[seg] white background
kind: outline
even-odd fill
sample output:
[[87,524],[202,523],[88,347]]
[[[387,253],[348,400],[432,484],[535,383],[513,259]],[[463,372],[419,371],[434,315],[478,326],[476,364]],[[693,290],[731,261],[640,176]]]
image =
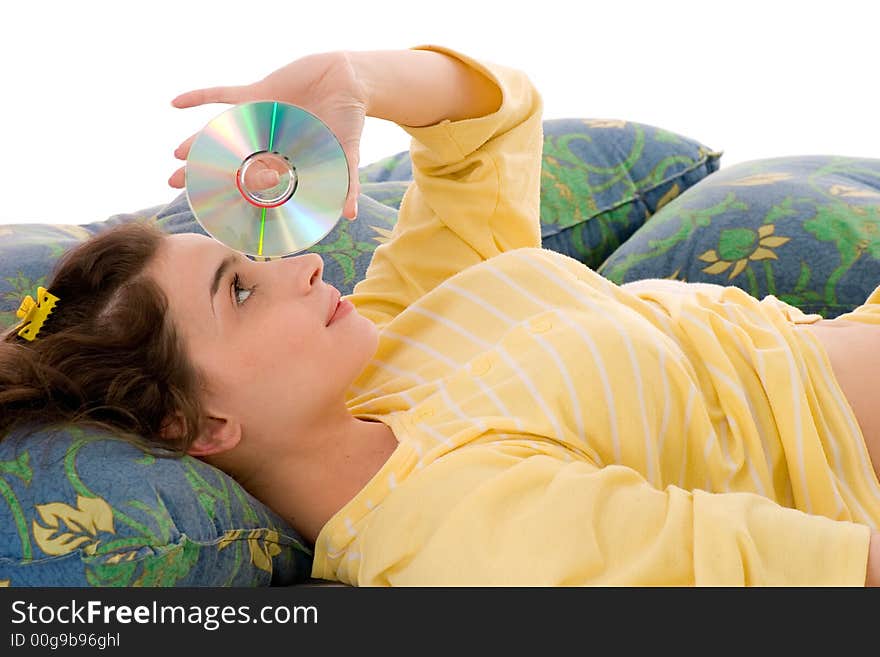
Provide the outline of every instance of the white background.
[[[429,42],[447,45],[476,57],[525,69],[545,97],[545,118],[579,117],[628,119],[666,128],[723,151],[722,168],[748,159],[814,153],[880,157],[880,133],[877,129],[880,3],[873,0],[800,1],[586,0],[434,0],[292,0],[231,2],[227,0],[117,2],[40,0],[4,3],[0,16],[0,223],[40,222],[83,223],[168,202],[179,193],[165,182],[179,163],[172,157],[174,147],[225,108],[222,104],[178,111],[169,105],[174,96],[193,87],[248,83],[303,55],[327,50],[404,48]],[[368,118],[360,163],[365,164],[408,147],[408,136],[394,125]]]

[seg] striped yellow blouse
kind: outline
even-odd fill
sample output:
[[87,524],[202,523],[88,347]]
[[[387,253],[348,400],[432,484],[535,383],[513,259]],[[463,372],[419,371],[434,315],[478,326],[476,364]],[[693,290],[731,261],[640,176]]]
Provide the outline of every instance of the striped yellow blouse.
[[616,286],[572,258],[541,248],[538,217],[542,126],[540,97],[522,73],[437,47],[493,78],[503,92],[502,106],[490,116],[411,129],[415,181],[407,192],[391,240],[377,249],[366,277],[348,298],[381,328],[378,352],[350,390],[349,407],[354,415],[387,423],[400,443],[382,469],[325,526],[317,539],[313,575],[359,585],[863,585],[870,528],[880,521],[880,490],[854,417],[834,379],[821,344],[796,324],[817,320],[772,297],[759,301],[737,288],[654,280]]

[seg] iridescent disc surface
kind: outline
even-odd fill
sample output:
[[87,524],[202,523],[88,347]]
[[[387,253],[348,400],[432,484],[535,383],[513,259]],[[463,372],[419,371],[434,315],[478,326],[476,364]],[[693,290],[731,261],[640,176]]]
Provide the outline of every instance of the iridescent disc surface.
[[[199,132],[191,147],[186,163],[185,185],[188,202],[197,220],[210,236],[236,250],[252,256],[280,257],[307,249],[325,237],[340,219],[349,185],[348,163],[341,146],[332,131],[319,119],[302,108],[282,102],[258,101],[234,106],[216,117]],[[253,176],[268,168],[276,169],[278,182],[262,189],[266,182],[253,184]]]

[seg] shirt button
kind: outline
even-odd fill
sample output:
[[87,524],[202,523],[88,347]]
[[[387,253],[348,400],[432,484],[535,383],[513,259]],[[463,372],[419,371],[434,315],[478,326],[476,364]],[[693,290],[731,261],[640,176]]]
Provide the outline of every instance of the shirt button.
[[417,413],[416,418],[419,421],[423,421],[433,416],[435,412],[430,408],[426,408],[421,410]]

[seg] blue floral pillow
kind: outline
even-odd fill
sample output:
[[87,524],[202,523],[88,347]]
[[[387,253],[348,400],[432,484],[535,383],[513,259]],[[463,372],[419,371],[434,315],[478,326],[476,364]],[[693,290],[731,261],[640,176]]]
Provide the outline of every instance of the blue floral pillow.
[[[22,586],[151,585],[200,586],[294,584],[310,576],[311,552],[295,531],[225,474],[191,457],[172,458],[151,453],[112,435],[69,427],[58,431],[41,430],[30,436],[9,436],[0,442],[0,585]],[[720,154],[690,139],[649,126],[623,121],[567,119],[546,121],[541,187],[541,227],[544,245],[596,266],[659,208],[717,168]],[[53,265],[64,251],[112,225],[132,221],[155,222],[169,233],[195,232],[205,234],[181,193],[171,203],[82,225],[46,224],[0,225],[0,329],[17,324],[15,313],[22,298],[46,283]],[[362,168],[358,221],[341,221],[312,251],[324,256],[324,277],[346,295],[364,275],[375,247],[389,238],[411,173],[408,151]]]
[[833,318],[860,305],[880,282],[880,160],[831,156],[797,156],[746,161],[711,175],[662,208],[600,266],[599,273],[619,283],[646,278],[664,278],[736,285],[758,298],[771,294],[807,312]]
[[5,503],[0,505],[0,586],[256,586],[294,584],[310,577],[312,551],[289,525],[220,471],[190,456],[175,457],[160,451],[154,452],[102,432],[69,427],[57,431],[40,430],[35,441],[18,432],[0,441],[0,485]]

